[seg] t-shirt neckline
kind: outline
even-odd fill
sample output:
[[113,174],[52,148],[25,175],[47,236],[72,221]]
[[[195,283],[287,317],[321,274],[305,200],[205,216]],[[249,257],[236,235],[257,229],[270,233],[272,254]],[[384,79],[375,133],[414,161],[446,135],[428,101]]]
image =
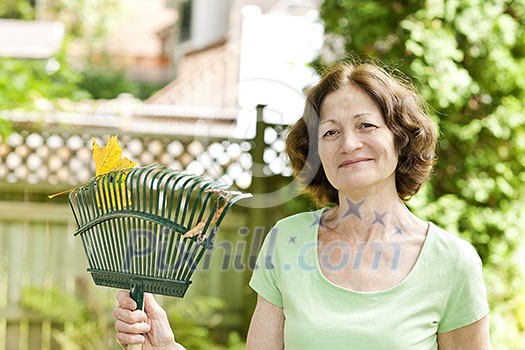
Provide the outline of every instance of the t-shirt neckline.
[[318,238],[319,227],[322,221],[321,217],[326,210],[330,209],[329,207],[325,207],[314,212],[314,215],[320,215],[317,224],[311,226],[311,233],[315,242],[315,249],[310,249],[310,254],[313,254],[313,259],[316,271],[320,279],[325,283],[337,289],[350,293],[365,295],[376,295],[389,293],[401,288],[409,282],[418,271],[429,253],[426,252],[431,248],[428,248],[432,243],[434,235],[434,228],[432,222],[427,222],[428,226],[427,225],[426,235],[422,247],[415,264],[407,275],[397,284],[386,289],[375,291],[361,291],[343,287],[329,280],[322,272],[320,268],[319,256],[317,252],[319,243]]

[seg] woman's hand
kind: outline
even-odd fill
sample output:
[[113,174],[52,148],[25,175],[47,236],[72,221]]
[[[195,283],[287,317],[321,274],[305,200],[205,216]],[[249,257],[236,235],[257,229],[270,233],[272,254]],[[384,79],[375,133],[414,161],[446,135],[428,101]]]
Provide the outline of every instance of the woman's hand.
[[174,339],[174,334],[169,323],[165,310],[156,301],[152,294],[144,293],[144,311],[136,310],[136,303],[129,295],[129,291],[118,291],[116,298],[119,304],[113,311],[113,315],[115,319],[115,328],[117,332],[117,341],[125,350],[129,344],[143,344],[143,350],[186,350],[181,345],[176,343]]

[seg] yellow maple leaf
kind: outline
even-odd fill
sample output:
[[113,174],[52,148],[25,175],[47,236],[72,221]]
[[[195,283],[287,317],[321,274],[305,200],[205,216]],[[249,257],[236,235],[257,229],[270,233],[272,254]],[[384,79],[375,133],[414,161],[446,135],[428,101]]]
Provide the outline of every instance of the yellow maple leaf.
[[[106,146],[100,147],[92,137],[93,146],[92,153],[95,164],[96,172],[96,176],[103,175],[113,171],[126,170],[135,167],[137,163],[130,160],[126,157],[122,158],[122,149],[118,142],[118,136],[108,136],[108,138]],[[97,193],[97,203],[99,207],[102,207],[104,197],[109,198],[111,205],[120,208],[127,205],[129,201],[130,194],[124,190],[125,187],[126,173],[119,177],[119,184],[115,179],[111,179],[103,185],[99,179],[98,184],[103,188],[102,199]],[[51,199],[57,196],[71,192],[85,185],[85,183],[74,188],[47,196]],[[118,197],[123,198],[121,202]],[[120,192],[118,196],[114,195]]]
[[[96,172],[96,176],[103,175],[113,171],[124,170],[135,167],[137,163],[132,161],[125,157],[122,157],[122,149],[119,144],[117,136],[108,136],[107,144],[103,147],[99,146],[94,138],[92,138],[93,146],[92,153],[95,164]],[[97,205],[101,208],[108,210],[107,205],[121,209],[129,203],[130,194],[125,189],[126,174],[122,174],[117,182],[116,178],[98,182],[102,190],[102,194],[97,193]]]
[[122,149],[119,144],[117,136],[108,136],[107,144],[103,147],[99,146],[94,138],[92,138],[93,146],[92,153],[96,169],[96,176],[102,175],[111,172],[111,171],[127,169],[135,167],[137,163],[130,160],[126,157],[122,158]]

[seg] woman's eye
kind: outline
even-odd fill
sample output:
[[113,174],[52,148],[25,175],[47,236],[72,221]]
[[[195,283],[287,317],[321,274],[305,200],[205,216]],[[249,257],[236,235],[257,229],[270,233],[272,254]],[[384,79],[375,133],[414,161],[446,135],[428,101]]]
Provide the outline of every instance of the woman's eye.
[[328,137],[337,135],[338,131],[337,130],[329,129],[331,130],[327,130],[323,135],[323,137]]
[[359,129],[363,129],[376,128],[377,126],[371,123],[368,123],[364,122],[359,125]]

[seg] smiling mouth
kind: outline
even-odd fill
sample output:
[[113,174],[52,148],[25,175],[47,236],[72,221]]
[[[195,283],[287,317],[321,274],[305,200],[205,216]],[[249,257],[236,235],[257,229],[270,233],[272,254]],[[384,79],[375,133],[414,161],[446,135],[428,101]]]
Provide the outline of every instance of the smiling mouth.
[[370,158],[357,158],[355,159],[354,159],[342,162],[339,167],[346,167],[358,164],[364,163],[371,160]]

